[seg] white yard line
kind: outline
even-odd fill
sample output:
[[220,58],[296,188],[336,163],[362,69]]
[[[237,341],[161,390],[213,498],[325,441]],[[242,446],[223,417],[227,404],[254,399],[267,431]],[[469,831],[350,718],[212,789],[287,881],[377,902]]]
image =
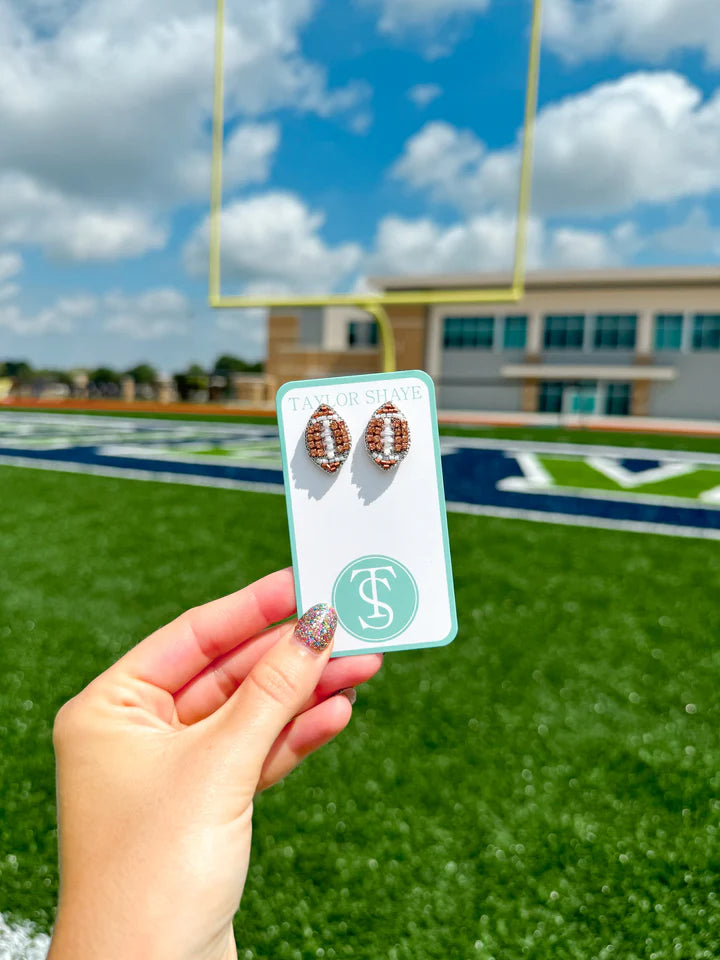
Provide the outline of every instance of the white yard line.
[[569,526],[626,531],[675,537],[720,540],[720,530],[716,529],[653,523],[640,521],[619,520],[608,518],[554,513],[541,511],[453,502],[447,502],[447,510],[451,512],[493,517],[504,519],[515,519]]
[[116,430],[124,430],[131,434],[147,429],[157,429],[165,431],[169,429],[194,430],[202,434],[215,431],[228,431],[242,435],[247,431],[254,432],[271,430],[276,432],[278,427],[271,421],[267,425],[259,424],[235,423],[231,421],[209,421],[186,419],[141,418],[91,415],[47,414],[31,412],[11,412],[0,409],[0,425],[7,424],[15,427],[23,423],[32,427],[39,424],[57,429],[67,425],[76,430],[82,427],[98,430],[101,424],[106,424]]
[[707,490],[700,494],[699,499],[705,506],[710,505],[718,505],[720,508],[720,486]]
[[536,486],[524,477],[510,477],[499,481],[496,487],[500,490],[521,493],[602,501],[613,501],[628,504],[653,505],[689,509],[696,507],[707,509],[720,509],[720,486],[703,494],[696,500],[683,497],[630,491],[554,486],[545,488]]
[[[615,482],[624,489],[615,491],[601,488],[568,487],[557,483],[536,454],[527,452],[508,452],[507,456],[516,460],[524,475],[505,477],[496,483],[497,490],[519,493],[537,494],[595,500],[615,501],[681,507],[687,508],[692,502],[691,498],[664,494],[656,494],[635,490],[639,485],[691,474],[699,468],[700,464],[674,462],[635,473],[624,468],[615,461],[601,457],[558,457],[563,460],[571,459],[583,462]],[[720,486],[704,492],[698,498],[704,507],[712,509],[720,508]]]
[[524,473],[522,477],[515,476],[506,478],[498,482],[497,488],[503,490],[526,492],[536,490],[542,490],[553,487],[554,483],[553,477],[540,461],[536,454],[528,452],[517,452],[513,457],[518,463]]
[[0,455],[0,466],[12,466],[77,474],[84,474],[114,478],[161,482],[196,486],[211,487],[264,493],[283,494],[285,489],[281,482],[277,484],[251,481],[242,481],[226,478],[197,475],[106,466]]
[[586,444],[579,444],[491,439],[470,437],[466,438],[460,437],[440,436],[441,451],[443,455],[451,454],[459,449],[484,449],[511,452],[527,452],[543,455],[568,456],[579,458],[594,456],[608,456],[623,460],[651,460],[664,463],[677,462],[689,462],[697,466],[708,465],[720,466],[720,454],[707,453],[698,451],[687,451],[639,448],[628,446],[623,447]]
[[585,463],[625,489],[631,489],[641,486],[689,474],[697,470],[698,464],[694,462],[681,463],[676,461],[664,463],[660,466],[639,471],[628,470],[615,460],[599,456],[583,457]]
[[[258,453],[250,444],[235,456],[205,454],[190,450],[185,447],[174,449],[165,448],[161,449],[151,446],[115,444],[107,444],[98,447],[96,452],[99,456],[110,457],[125,457],[131,459],[142,459],[172,463],[204,464],[229,467],[246,465],[258,468],[280,470],[282,466],[279,444],[276,455],[268,455],[266,449]],[[197,450],[207,450],[206,445],[198,445]]]
[[45,960],[49,949],[50,939],[48,935],[37,932],[32,923],[11,925],[6,922],[4,918],[0,913],[0,960]]

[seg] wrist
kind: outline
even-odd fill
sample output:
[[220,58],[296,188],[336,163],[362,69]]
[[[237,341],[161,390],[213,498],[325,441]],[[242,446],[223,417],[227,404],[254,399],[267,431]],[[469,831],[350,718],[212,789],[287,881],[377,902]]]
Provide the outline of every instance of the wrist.
[[104,908],[90,908],[86,902],[77,908],[71,905],[59,907],[46,960],[238,960],[232,925],[202,950],[188,949],[187,945],[179,946],[175,931],[162,931],[138,918],[132,919],[123,916],[109,905]]

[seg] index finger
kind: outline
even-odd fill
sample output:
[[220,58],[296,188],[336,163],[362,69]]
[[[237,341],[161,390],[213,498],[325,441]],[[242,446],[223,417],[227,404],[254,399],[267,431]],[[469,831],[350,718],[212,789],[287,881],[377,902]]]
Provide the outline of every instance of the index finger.
[[112,673],[121,669],[125,674],[154,685],[174,694],[216,659],[269,626],[292,615],[296,608],[292,567],[269,575],[239,591],[204,605],[192,608],[167,625],[160,628],[132,649],[111,668]]

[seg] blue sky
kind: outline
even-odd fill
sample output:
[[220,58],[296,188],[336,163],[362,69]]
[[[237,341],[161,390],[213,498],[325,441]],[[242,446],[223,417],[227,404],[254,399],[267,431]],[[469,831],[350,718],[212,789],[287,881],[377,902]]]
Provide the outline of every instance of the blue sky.
[[[228,0],[225,211],[223,217],[224,293],[349,290],[376,274],[510,269],[530,10],[528,0]],[[145,359],[168,371],[230,351],[254,358],[264,351],[263,313],[212,311],[206,305],[213,11],[209,0],[9,0],[0,13],[0,293],[0,356],[65,367],[108,363],[123,368]],[[545,0],[543,53],[529,256],[531,267],[567,269],[639,264],[711,264],[720,262],[720,4],[709,0]]]

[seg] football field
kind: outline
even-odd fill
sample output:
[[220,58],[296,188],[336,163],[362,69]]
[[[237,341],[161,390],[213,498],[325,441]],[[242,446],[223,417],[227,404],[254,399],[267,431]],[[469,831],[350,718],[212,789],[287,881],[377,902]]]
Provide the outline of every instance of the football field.
[[[281,785],[258,798],[252,867],[236,927],[240,958],[448,959],[593,958],[714,958],[720,955],[720,757],[718,718],[720,607],[715,454],[603,453],[446,438],[443,449],[478,480],[457,489],[449,519],[460,629],[454,644],[433,651],[389,654],[382,672],[360,691],[350,728]],[[194,424],[141,439],[107,417],[55,428],[40,418],[9,426],[2,420],[0,630],[4,679],[0,692],[0,959],[33,954],[10,946],[31,923],[36,935],[50,931],[57,892],[52,721],[59,706],[143,636],[187,607],[213,599],[290,562],[290,553],[273,428]],[[459,482],[449,468],[445,485]]]

